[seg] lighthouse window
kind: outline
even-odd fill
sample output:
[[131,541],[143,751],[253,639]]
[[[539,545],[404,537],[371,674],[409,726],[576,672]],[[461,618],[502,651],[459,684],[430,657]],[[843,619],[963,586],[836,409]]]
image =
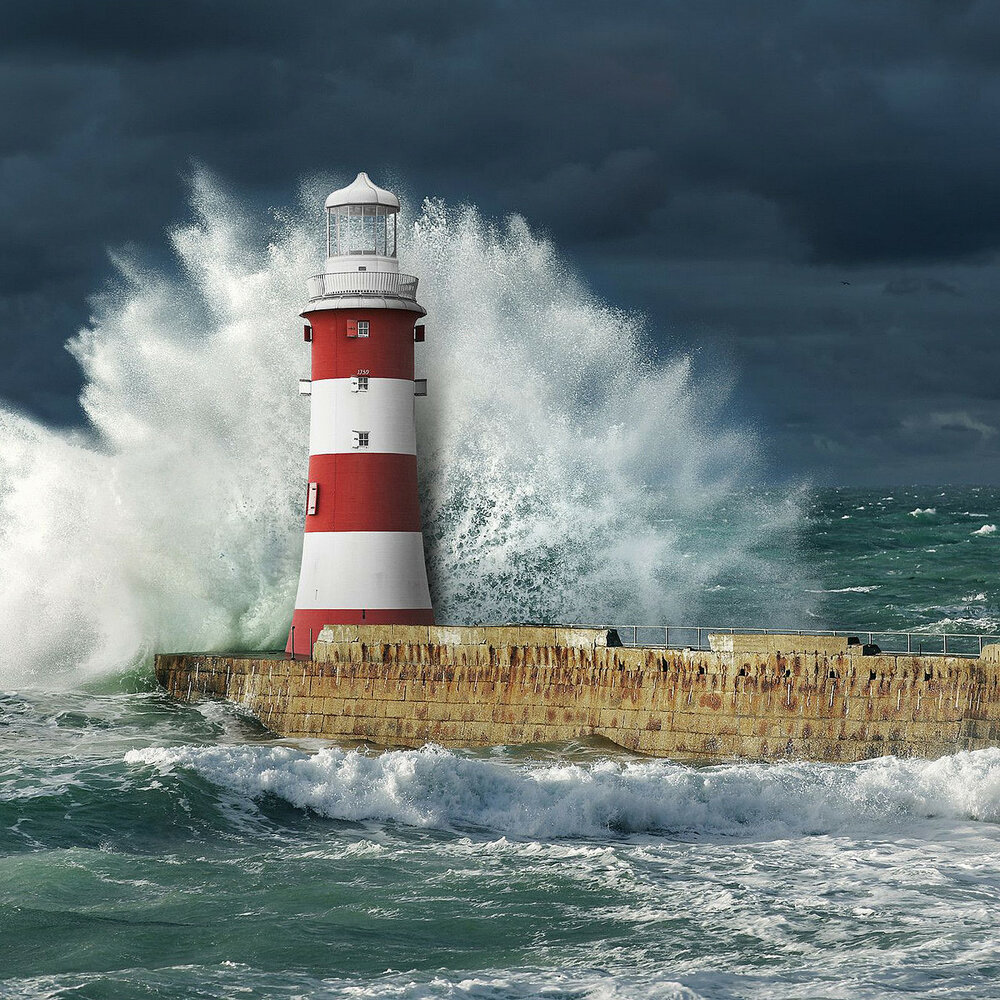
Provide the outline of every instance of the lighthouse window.
[[396,212],[385,205],[356,205],[335,207],[328,210],[327,219],[327,256],[375,254],[396,257],[397,223]]
[[[376,240],[376,205],[351,205],[338,208],[335,215],[337,253],[354,255],[373,254],[377,253]],[[331,219],[331,247],[333,243],[334,219]]]
[[349,238],[349,214],[347,205],[329,209],[329,246],[328,255],[343,254],[348,252]]
[[363,253],[370,254],[376,253],[376,206],[372,205],[363,206],[363,226],[361,248]]
[[352,205],[347,207],[347,215],[339,218],[340,224],[339,245],[340,251],[355,255],[376,253],[376,205]]
[[369,448],[369,431],[353,431],[353,446],[356,448]]
[[376,207],[376,218],[375,245],[376,253],[384,256],[388,253],[386,247],[387,241],[387,223],[388,219],[386,213],[386,208],[380,205]]
[[360,338],[369,338],[369,321],[363,321],[359,320],[357,324],[357,336]]
[[369,376],[357,376],[357,387],[359,392],[367,392],[369,385]]

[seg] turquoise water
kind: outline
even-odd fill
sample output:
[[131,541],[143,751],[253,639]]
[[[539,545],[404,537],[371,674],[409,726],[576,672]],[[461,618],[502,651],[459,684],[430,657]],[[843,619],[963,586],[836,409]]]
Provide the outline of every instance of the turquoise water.
[[[805,518],[797,531],[772,544],[765,561],[779,568],[780,580],[715,580],[702,599],[704,624],[877,631],[910,630],[931,633],[993,634],[1000,629],[1000,490],[993,488],[940,486],[869,489],[834,488],[817,491],[802,502]],[[766,621],[746,610],[765,606],[768,592],[780,591],[788,611],[772,611]]]
[[[276,740],[225,705],[174,705],[153,689],[146,668],[49,689],[26,687],[0,694],[0,997],[131,998],[245,997],[694,998],[978,998],[996,995],[1000,959],[1000,750],[961,754],[934,762],[883,759],[853,766],[731,763],[699,768],[637,758],[598,742],[545,747],[402,751]],[[1000,491],[943,488],[919,490],[825,491],[809,500],[806,521],[786,550],[768,555],[810,567],[800,582],[807,618],[786,624],[995,632],[998,624],[997,535],[983,528],[1000,523]],[[768,586],[767,579],[713,582],[701,617],[724,623],[759,598],[745,588]]]
[[802,560],[816,571],[820,601],[812,617],[861,629],[913,629],[932,632],[994,633],[1000,626],[1000,580],[996,530],[1000,523],[1000,491],[993,488],[913,487],[890,490],[826,490],[814,497],[808,506],[809,517],[800,550]]

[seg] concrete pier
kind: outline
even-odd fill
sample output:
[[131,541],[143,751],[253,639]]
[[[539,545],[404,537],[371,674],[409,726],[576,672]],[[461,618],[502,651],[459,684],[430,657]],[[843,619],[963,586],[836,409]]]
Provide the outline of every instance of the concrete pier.
[[842,638],[783,635],[714,635],[710,651],[616,646],[614,633],[603,630],[527,627],[386,626],[328,626],[320,632],[311,660],[202,654],[161,654],[156,657],[156,677],[172,696],[187,701],[217,697],[241,706],[279,736],[363,740],[382,746],[526,744],[602,736],[631,751],[679,759],[792,758],[847,762],[885,755],[936,757],[957,751],[1000,745],[1000,645],[987,646],[980,657],[880,655]]

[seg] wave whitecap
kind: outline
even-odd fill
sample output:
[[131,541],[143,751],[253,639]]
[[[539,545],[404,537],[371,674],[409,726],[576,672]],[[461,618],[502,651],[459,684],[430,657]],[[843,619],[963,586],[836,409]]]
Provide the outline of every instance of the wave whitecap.
[[850,586],[841,588],[825,589],[816,589],[808,590],[807,593],[828,594],[859,593],[870,593],[875,591],[881,589],[881,585],[868,585],[866,586]]
[[500,835],[540,839],[656,833],[678,836],[775,836],[828,833],[934,817],[1000,822],[1000,749],[965,752],[933,761],[888,757],[849,766],[808,763],[751,764],[737,763],[698,768],[666,761],[623,762],[604,760],[589,764],[513,764],[458,754],[432,746],[413,751],[394,751],[375,756],[333,748],[310,753],[291,748],[234,746],[201,748],[149,748],[128,752],[127,764],[151,766],[163,773],[187,769],[228,791],[253,801],[271,795],[330,819],[353,821],[377,820],[442,830],[481,829]]

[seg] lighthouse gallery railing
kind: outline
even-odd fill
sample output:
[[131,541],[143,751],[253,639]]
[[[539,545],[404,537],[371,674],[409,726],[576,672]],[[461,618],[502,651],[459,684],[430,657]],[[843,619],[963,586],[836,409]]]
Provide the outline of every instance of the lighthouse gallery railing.
[[378,296],[411,300],[415,300],[418,280],[415,276],[394,272],[366,271],[347,272],[318,274],[308,279],[307,285],[309,300],[313,301],[328,297],[353,296]]

